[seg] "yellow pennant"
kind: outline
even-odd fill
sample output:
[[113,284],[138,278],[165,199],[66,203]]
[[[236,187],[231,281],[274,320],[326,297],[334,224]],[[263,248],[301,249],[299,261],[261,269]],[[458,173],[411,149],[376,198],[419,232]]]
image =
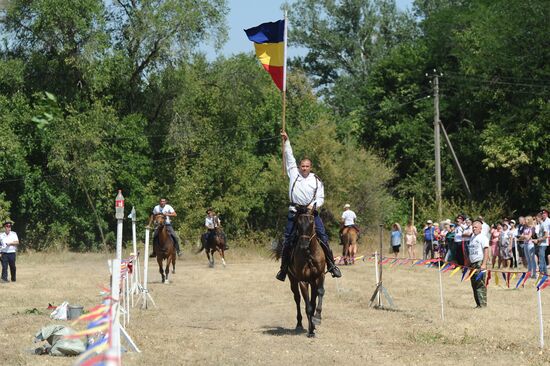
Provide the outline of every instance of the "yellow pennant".
[[467,278],[466,277],[466,281],[471,279],[471,277],[479,270],[475,269],[472,269],[469,274]]
[[495,284],[496,286],[500,286],[500,284],[499,281],[500,283],[499,276],[500,278],[499,274],[501,274],[497,272],[495,276]]
[[450,277],[451,277],[457,273],[458,271],[462,269],[462,267],[461,266],[457,266],[457,268],[456,268],[451,272]]

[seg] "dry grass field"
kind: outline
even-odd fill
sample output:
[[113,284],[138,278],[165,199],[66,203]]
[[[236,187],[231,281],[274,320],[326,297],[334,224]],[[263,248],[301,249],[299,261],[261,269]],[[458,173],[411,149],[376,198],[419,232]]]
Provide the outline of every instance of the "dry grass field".
[[[385,267],[384,282],[397,307],[396,311],[378,310],[367,307],[374,288],[374,266],[372,262],[363,262],[342,268],[344,276],[339,281],[327,277],[323,321],[314,339],[308,339],[304,333],[295,333],[295,308],[288,282],[282,283],[273,279],[279,264],[257,253],[247,253],[243,250],[232,250],[227,253],[228,266],[209,269],[204,254],[194,255],[187,250],[177,264],[176,272],[170,284],[161,284],[155,261],[150,261],[150,291],[158,307],[145,310],[133,309],[127,330],[141,349],[141,354],[123,353],[123,365],[286,365],[290,364],[345,365],[373,364],[380,365],[549,365],[550,361],[548,350],[539,353],[536,292],[532,286],[517,290],[496,287],[493,281],[489,289],[489,308],[480,310],[476,309],[469,283],[461,283],[458,274],[450,279],[448,273],[443,275],[446,321],[441,321],[437,271],[433,269],[407,266]],[[75,359],[33,355],[33,336],[42,326],[50,323],[48,303],[58,304],[65,300],[90,308],[99,302],[98,286],[108,281],[107,254],[23,254],[18,257],[18,282],[0,285],[0,365],[70,365]],[[550,336],[550,290],[542,292],[545,321],[545,333]]]

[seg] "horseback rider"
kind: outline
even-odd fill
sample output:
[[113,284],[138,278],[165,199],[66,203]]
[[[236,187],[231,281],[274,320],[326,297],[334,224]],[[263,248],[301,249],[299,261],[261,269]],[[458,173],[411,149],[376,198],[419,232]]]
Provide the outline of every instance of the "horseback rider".
[[296,206],[303,206],[313,210],[316,233],[326,258],[328,271],[335,277],[341,277],[341,273],[339,269],[335,264],[333,255],[328,243],[328,238],[322,221],[317,210],[324,204],[324,187],[322,181],[313,173],[311,173],[312,160],[306,159],[301,160],[300,167],[297,166],[287,133],[283,131],[281,134],[285,147],[286,169],[289,179],[289,198],[291,202],[287,219],[287,223],[285,228],[280,270],[275,277],[281,281],[285,280],[290,260],[292,243],[290,239],[294,226],[294,220],[296,213]]
[[[207,215],[205,221],[205,226],[208,231],[202,234],[201,240],[205,248],[207,243],[209,239],[210,240],[215,233],[217,227],[221,228],[221,221],[212,208],[206,210]],[[221,235],[224,241],[224,250],[228,250],[228,248],[225,234],[222,230]]]
[[[161,214],[166,216],[165,225],[172,239],[178,256],[181,256],[179,241],[173,228],[171,222],[170,217],[176,217],[177,213],[171,205],[167,204],[167,200],[164,198],[159,199],[159,205],[155,206],[150,216],[149,225],[150,226],[152,222],[155,215]],[[153,251],[150,257],[155,257],[156,255],[155,250],[158,245],[158,226],[154,228],[153,243]]]
[[358,234],[360,230],[356,224],[355,225],[355,221],[357,218],[355,212],[350,209],[350,204],[345,204],[344,207],[344,211],[342,214],[341,219],[341,223],[340,234],[341,236],[345,228],[350,227],[351,227],[357,231]]

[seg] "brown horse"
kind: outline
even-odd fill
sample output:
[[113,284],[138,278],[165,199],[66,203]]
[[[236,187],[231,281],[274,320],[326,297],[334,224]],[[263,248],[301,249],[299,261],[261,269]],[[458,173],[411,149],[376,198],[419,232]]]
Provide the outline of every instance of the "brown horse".
[[[296,240],[295,244],[291,251],[291,258],[288,270],[288,276],[296,305],[297,317],[297,321],[296,330],[303,330],[302,321],[302,316],[300,306],[300,293],[304,300],[306,313],[308,320],[308,337],[315,337],[315,327],[321,323],[322,304],[324,293],[324,285],[326,262],[325,255],[320,245],[316,236],[313,211],[305,207],[299,207],[295,220]],[[276,258],[280,257],[282,248],[278,248],[276,254]]]
[[356,251],[357,251],[357,241],[358,233],[354,226],[348,226],[343,228],[341,236],[341,243],[343,246],[342,256],[339,262],[345,265],[350,264],[354,264]]
[[[162,277],[162,283],[168,283],[168,280],[170,263],[172,263],[173,273],[175,273],[176,253],[173,240],[165,224],[166,217],[162,214],[158,214],[153,217],[158,231],[158,244],[155,250],[158,266],[159,264],[159,271]],[[163,260],[167,260],[165,269],[163,271]]]
[[210,268],[213,268],[215,264],[214,257],[214,253],[218,252],[221,258],[224,268],[226,265],[224,253],[225,244],[225,236],[222,229],[220,222],[216,216],[215,218],[216,226],[212,233],[207,237],[208,234],[204,234],[201,238],[201,248],[195,253],[197,254],[204,250],[205,250],[208,260]]

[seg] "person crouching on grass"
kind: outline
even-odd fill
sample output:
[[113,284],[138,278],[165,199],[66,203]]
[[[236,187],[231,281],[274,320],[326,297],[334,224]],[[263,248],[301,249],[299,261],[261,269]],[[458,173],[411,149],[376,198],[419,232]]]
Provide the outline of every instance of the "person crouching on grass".
[[470,277],[471,283],[476,304],[476,308],[482,308],[487,306],[487,290],[485,282],[486,275],[485,273],[478,278],[478,272],[487,270],[487,263],[489,256],[489,240],[487,236],[482,233],[482,222],[476,219],[473,223],[473,236],[468,244],[468,261],[467,265],[468,267],[479,270]]

